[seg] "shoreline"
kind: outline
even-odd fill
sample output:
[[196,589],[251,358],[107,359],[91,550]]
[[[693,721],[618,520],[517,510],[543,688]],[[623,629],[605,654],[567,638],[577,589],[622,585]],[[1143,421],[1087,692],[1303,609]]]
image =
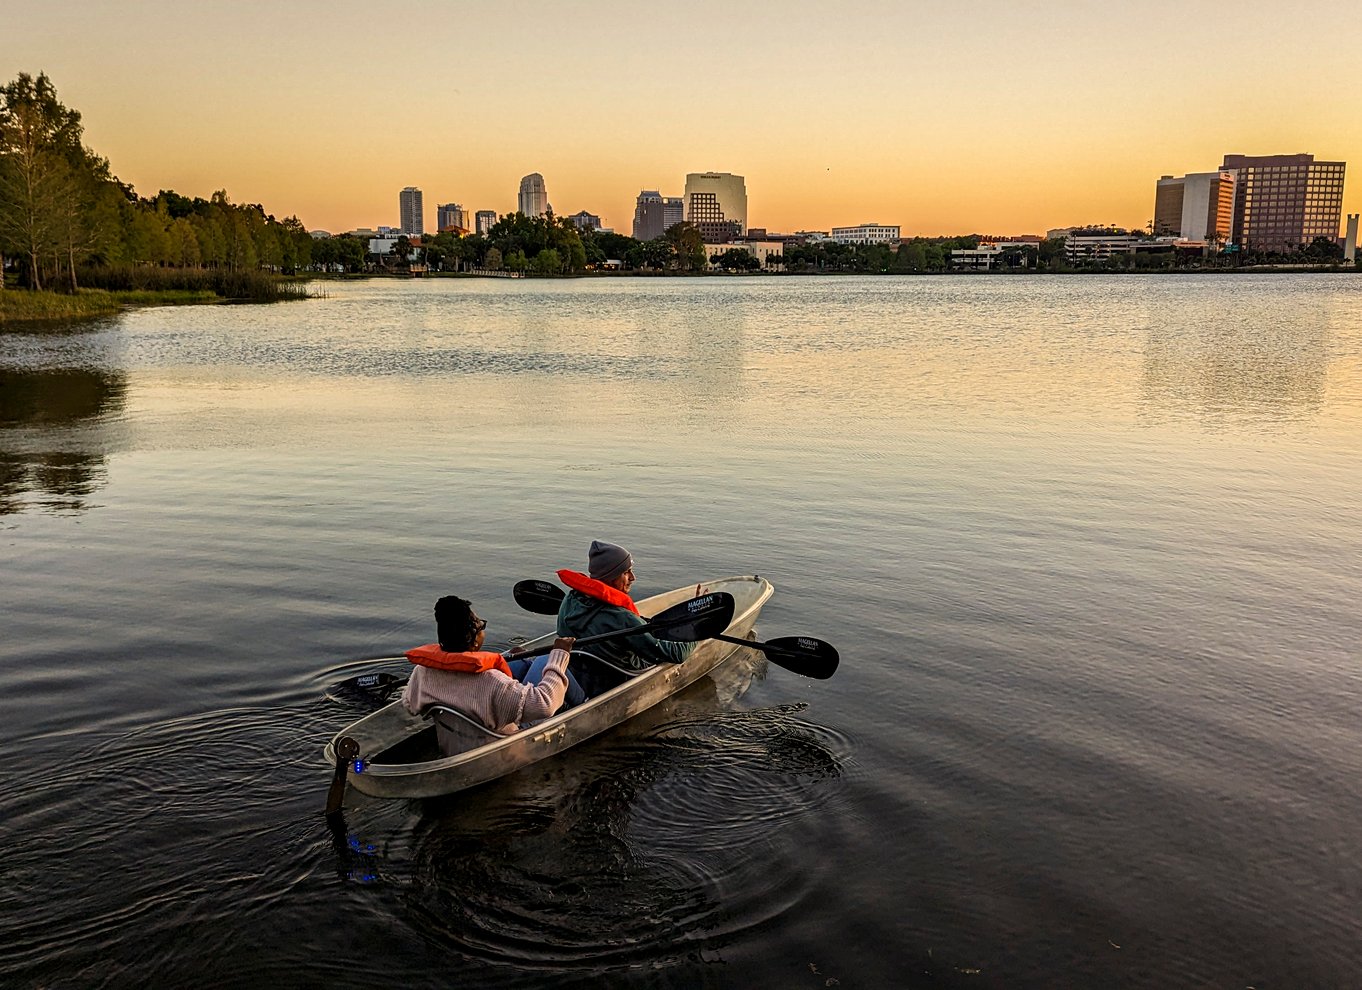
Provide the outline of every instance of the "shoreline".
[[[901,278],[954,276],[1011,278],[1100,275],[1169,277],[1199,275],[1233,276],[1243,274],[1362,274],[1362,266],[1337,265],[1260,265],[1166,269],[1074,269],[1063,271],[1012,269],[997,271],[934,271],[930,272],[776,271],[742,272],[708,271],[590,271],[566,275],[525,275],[514,279],[555,280],[630,278],[654,279],[739,278],[897,277]],[[70,322],[114,315],[126,309],[147,306],[214,305],[246,301],[223,297],[209,290],[163,289],[109,290],[83,287],[74,295],[47,290],[35,291],[8,286],[0,291],[0,326]],[[483,272],[431,272],[414,275],[385,272],[356,273],[309,273],[288,278],[295,282],[335,282],[365,280],[472,279],[507,279],[506,275]],[[325,293],[310,293],[299,298],[317,298]]]
[[373,279],[403,281],[417,281],[425,279],[453,279],[554,280],[592,278],[686,278],[845,277],[852,276],[897,277],[977,276],[982,277],[1034,277],[1111,275],[1134,276],[1225,275],[1260,273],[1285,274],[1362,274],[1362,266],[1336,265],[1249,265],[1233,267],[1207,267],[1131,269],[1077,268],[1060,271],[1027,269],[1013,269],[988,271],[952,270],[913,272],[821,271],[764,271],[742,272],[708,271],[587,271],[570,274],[513,276],[481,272],[429,272],[413,275],[389,272],[337,273],[313,273],[306,276],[308,281],[340,281]]
[[189,305],[213,304],[226,301],[214,293],[204,290],[123,290],[81,289],[75,295],[46,290],[34,291],[6,286],[0,293],[0,325],[63,322],[114,315],[128,308],[143,306]]

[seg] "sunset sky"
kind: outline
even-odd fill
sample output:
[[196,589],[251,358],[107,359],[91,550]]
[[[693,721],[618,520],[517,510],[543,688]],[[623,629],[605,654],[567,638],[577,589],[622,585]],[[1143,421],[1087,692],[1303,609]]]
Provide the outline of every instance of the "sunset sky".
[[87,142],[145,196],[163,188],[198,197],[224,187],[232,198],[331,232],[398,222],[398,190],[412,184],[424,190],[427,229],[434,229],[436,203],[512,212],[521,175],[540,171],[558,214],[588,210],[627,234],[640,188],[681,195],[687,171],[730,171],[746,176],[750,224],[787,232],[872,221],[900,224],[904,234],[1025,233],[1084,222],[1142,226],[1151,218],[1157,177],[1216,168],[1224,155],[1304,153],[1349,163],[1344,212],[1362,212],[1362,16],[1356,3],[1053,0],[1043,5],[1002,2],[697,2],[651,5],[586,0],[414,3],[370,2],[79,2],[49,0],[10,7],[0,28],[0,78],[46,71],[63,101],[83,114]]

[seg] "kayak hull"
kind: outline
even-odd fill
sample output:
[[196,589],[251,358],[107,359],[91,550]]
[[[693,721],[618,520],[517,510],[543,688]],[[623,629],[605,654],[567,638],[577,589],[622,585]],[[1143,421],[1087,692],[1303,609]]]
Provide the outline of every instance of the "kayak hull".
[[[359,745],[359,756],[349,764],[348,785],[363,793],[382,798],[420,798],[447,795],[496,779],[553,756],[625,722],[707,675],[743,647],[707,639],[699,644],[683,664],[658,664],[576,707],[507,736],[499,736],[472,725],[449,725],[463,720],[442,717],[442,730],[460,751],[448,756],[439,755],[434,742],[435,727],[429,718],[409,714],[399,699],[351,724],[329,741],[323,751],[329,765],[334,766],[338,741],[349,736]],[[726,591],[735,597],[735,612],[725,635],[740,638],[749,637],[761,610],[775,590],[768,580],[753,575],[729,577],[680,588],[638,602],[641,614],[650,615],[706,592]],[[524,645],[529,649],[551,643],[556,635],[551,632]]]

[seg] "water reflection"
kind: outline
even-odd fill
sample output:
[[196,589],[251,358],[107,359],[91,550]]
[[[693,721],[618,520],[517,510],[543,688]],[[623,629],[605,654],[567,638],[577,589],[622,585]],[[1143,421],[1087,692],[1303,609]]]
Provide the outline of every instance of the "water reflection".
[[[704,962],[734,938],[781,915],[803,899],[813,871],[800,869],[802,842],[780,836],[827,795],[822,782],[841,775],[837,741],[801,718],[802,704],[737,712],[726,709],[766,667],[760,655],[745,650],[719,671],[611,733],[608,739],[472,792],[412,805],[420,809],[404,900],[409,921],[424,937],[458,954],[467,963],[514,967],[522,980],[532,973],[565,977]],[[339,868],[354,882],[357,867],[367,880],[364,840],[349,835],[336,845]]]
[[12,514],[32,505],[51,511],[76,512],[88,509],[88,497],[107,482],[106,449],[97,434],[76,433],[65,432],[121,413],[128,385],[124,374],[97,369],[28,369],[0,368],[0,514]]
[[1222,318],[1199,324],[1155,324],[1145,344],[1141,392],[1145,415],[1154,420],[1189,416],[1212,422],[1228,419],[1274,425],[1314,417],[1324,408],[1329,357],[1327,324],[1320,310],[1302,306],[1288,323],[1271,319],[1225,322]]

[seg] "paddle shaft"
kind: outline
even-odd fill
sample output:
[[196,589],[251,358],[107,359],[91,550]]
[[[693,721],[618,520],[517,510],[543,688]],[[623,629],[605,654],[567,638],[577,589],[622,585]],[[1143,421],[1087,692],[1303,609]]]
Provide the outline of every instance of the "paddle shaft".
[[[732,637],[716,633],[709,638],[758,650],[764,653],[771,662],[795,673],[817,679],[826,679],[834,673],[839,663],[838,652],[830,644],[808,637],[788,637],[769,643]],[[550,582],[530,579],[517,583],[513,590],[515,601],[527,610],[539,614],[557,614],[565,595],[561,588]]]
[[[662,623],[648,622],[640,626],[608,632],[575,639],[574,649],[596,643],[641,633],[649,633],[656,629],[664,629],[676,623]],[[555,648],[550,644],[533,650],[515,654],[513,659],[520,659],[541,656],[549,653]]]

